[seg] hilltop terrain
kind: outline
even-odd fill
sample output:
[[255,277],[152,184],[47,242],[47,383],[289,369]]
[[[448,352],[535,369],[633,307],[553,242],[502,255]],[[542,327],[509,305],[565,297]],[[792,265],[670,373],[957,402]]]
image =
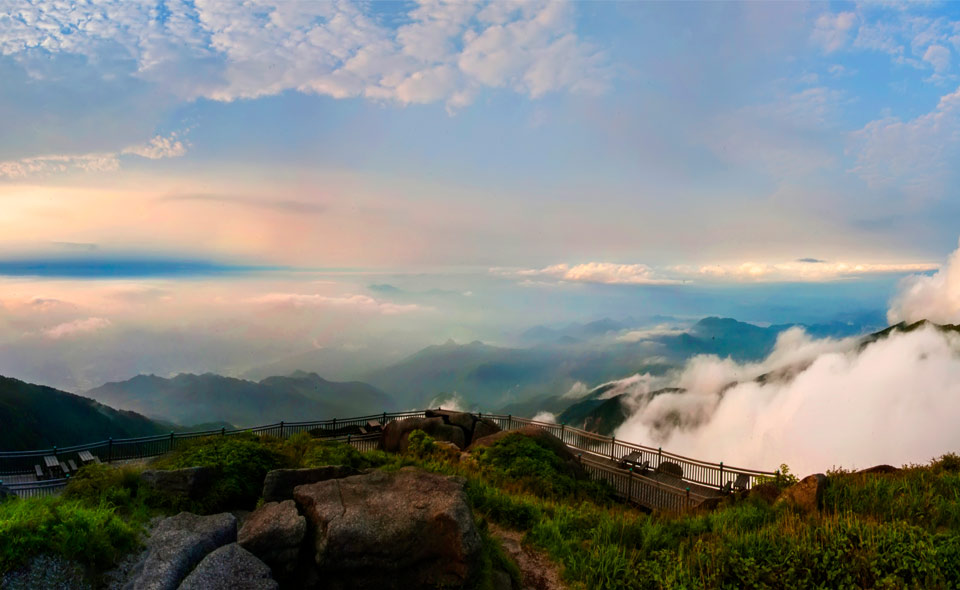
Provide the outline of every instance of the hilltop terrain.
[[391,398],[371,385],[358,382],[334,382],[325,380],[316,373],[298,372],[291,375],[270,377],[257,382],[211,374],[181,374],[169,379],[151,375],[141,375],[125,381],[109,383],[89,391],[85,394],[115,407],[131,410],[180,424],[188,424],[221,420],[242,427],[285,421],[354,416],[378,413],[394,409],[395,405]]

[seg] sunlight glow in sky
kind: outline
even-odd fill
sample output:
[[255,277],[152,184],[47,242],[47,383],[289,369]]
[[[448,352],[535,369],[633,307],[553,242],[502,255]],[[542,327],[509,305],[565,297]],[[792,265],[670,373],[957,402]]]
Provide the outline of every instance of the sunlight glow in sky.
[[[164,0],[160,2],[0,0],[0,352],[8,351],[0,373],[15,367],[64,386],[144,370],[240,370],[258,358],[290,354],[306,346],[359,345],[375,334],[385,342],[432,342],[448,337],[505,339],[523,323],[559,321],[612,313],[699,315],[740,312],[745,320],[768,321],[882,309],[903,276],[936,271],[957,244],[960,194],[960,5],[955,3],[349,2]],[[77,376],[89,357],[55,370],[39,360],[74,338],[111,350],[145,345],[152,335],[166,343],[193,339],[207,351],[193,366],[171,352],[155,365],[131,357],[95,375]],[[368,288],[377,283],[402,285],[396,292]],[[238,348],[244,338],[258,340],[257,350]]]

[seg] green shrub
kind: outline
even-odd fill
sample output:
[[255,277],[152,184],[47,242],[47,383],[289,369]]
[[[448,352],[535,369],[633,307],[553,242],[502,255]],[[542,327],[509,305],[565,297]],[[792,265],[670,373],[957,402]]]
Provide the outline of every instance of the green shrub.
[[317,467],[329,465],[342,465],[360,469],[385,466],[396,461],[396,457],[381,451],[374,451],[362,453],[352,446],[343,442],[328,440],[313,440],[302,462],[302,467]]
[[58,554],[98,571],[104,570],[123,554],[137,547],[140,526],[120,519],[112,507],[106,505],[94,506],[86,505],[82,500],[51,497],[44,497],[7,502],[0,505],[0,573],[14,569],[24,564],[29,558],[42,554]]
[[416,457],[425,458],[433,455],[437,448],[434,438],[429,435],[424,431],[419,429],[415,429],[408,435],[408,445],[407,452]]
[[203,514],[236,508],[252,508],[261,494],[264,479],[267,472],[287,465],[286,459],[277,449],[252,435],[236,435],[227,437],[215,436],[191,441],[155,461],[152,466],[157,469],[176,469],[192,467],[213,467],[216,471],[213,485],[205,497],[196,502],[183,506],[164,498],[151,496],[150,501],[170,509],[189,509]]
[[83,467],[70,479],[63,493],[64,498],[79,500],[88,506],[109,505],[129,515],[143,510],[143,506],[138,500],[140,477],[140,469],[132,466],[115,467],[104,464],[91,464]]

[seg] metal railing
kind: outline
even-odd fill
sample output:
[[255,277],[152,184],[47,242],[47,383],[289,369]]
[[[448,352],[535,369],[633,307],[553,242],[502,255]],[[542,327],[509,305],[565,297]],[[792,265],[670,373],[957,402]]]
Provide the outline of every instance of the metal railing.
[[[556,436],[569,447],[580,452],[581,464],[590,477],[607,481],[619,497],[647,507],[678,512],[693,508],[709,498],[699,486],[719,491],[729,482],[740,480],[740,488],[749,489],[761,479],[778,477],[779,473],[738,468],[699,460],[593,433],[577,428],[508,415],[478,413],[479,417],[491,419],[503,430],[515,430],[528,426],[540,428]],[[33,473],[44,457],[52,455],[61,461],[79,457],[80,452],[87,451],[106,463],[135,461],[163,455],[194,439],[212,436],[227,436],[245,433],[283,438],[306,432],[318,437],[344,441],[361,451],[380,449],[382,432],[364,433],[360,430],[373,420],[383,425],[392,420],[426,416],[424,411],[383,413],[358,417],[317,421],[285,422],[240,429],[224,429],[102,441],[89,444],[43,450],[0,452],[0,481],[7,475],[18,479]],[[21,482],[3,484],[23,498],[55,494],[67,485],[69,477]],[[661,465],[671,462],[680,467],[682,474],[674,485],[616,465],[632,453],[637,453],[631,461],[636,464],[648,463],[650,470],[657,471]]]
[[613,462],[618,462],[632,453],[638,453],[632,461],[637,464],[648,463],[650,469],[656,470],[669,461],[680,467],[683,481],[710,488],[720,490],[729,482],[744,490],[749,489],[761,481],[777,478],[780,473],[735,467],[726,465],[722,462],[714,463],[691,458],[654,448],[619,440],[562,424],[542,422],[510,415],[490,414],[481,414],[482,417],[490,418],[504,430],[514,430],[527,426],[534,426],[545,430],[558,437],[568,446],[598,458],[606,459]]

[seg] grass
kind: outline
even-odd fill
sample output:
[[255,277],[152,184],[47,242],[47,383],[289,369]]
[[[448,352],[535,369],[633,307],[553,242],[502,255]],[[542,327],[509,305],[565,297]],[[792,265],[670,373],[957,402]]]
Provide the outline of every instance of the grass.
[[[214,437],[187,445],[157,462],[159,467],[215,466],[223,481],[209,505],[256,502],[265,471],[277,467],[302,467],[338,464],[391,470],[410,465],[466,479],[466,492],[483,538],[482,574],[475,587],[486,588],[495,569],[518,575],[486,528],[487,521],[525,532],[525,541],[549,554],[560,566],[570,587],[595,590],[770,588],[960,588],[960,457],[950,454],[923,466],[910,466],[891,474],[828,473],[821,512],[809,515],[755,498],[730,498],[715,511],[678,516],[648,515],[612,501],[607,487],[581,479],[543,445],[523,436],[509,436],[461,461],[421,433],[413,434],[409,452],[401,457],[377,451],[362,453],[345,444],[299,436],[283,441],[266,437]],[[61,498],[11,501],[0,505],[0,572],[19,566],[25,558],[41,553],[56,553],[78,560],[92,572],[104,570],[119,555],[135,546],[143,523],[157,510],[140,488],[137,470],[93,466],[82,469]]]

